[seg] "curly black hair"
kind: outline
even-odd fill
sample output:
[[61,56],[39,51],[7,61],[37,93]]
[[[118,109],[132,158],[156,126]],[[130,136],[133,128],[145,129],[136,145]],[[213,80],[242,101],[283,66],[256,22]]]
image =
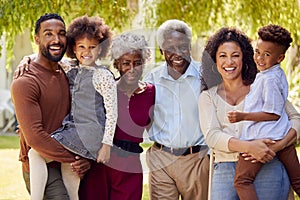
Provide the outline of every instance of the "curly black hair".
[[224,27],[220,29],[214,34],[210,37],[205,48],[203,52],[202,59],[202,70],[203,78],[207,85],[207,89],[211,87],[221,83],[221,79],[220,75],[217,70],[216,65],[216,53],[220,45],[226,42],[233,42],[237,43],[240,47],[243,55],[242,77],[244,85],[249,85],[253,82],[255,78],[257,73],[257,69],[253,57],[254,53],[250,38],[246,36],[243,32],[235,28],[229,27]]
[[109,50],[109,48],[111,44],[112,37],[112,33],[109,26],[106,25],[104,19],[101,18],[97,16],[91,17],[87,17],[89,16],[85,15],[77,18],[72,21],[67,30],[67,35],[68,45],[66,53],[68,57],[72,58],[76,58],[76,56],[73,50],[73,48],[75,45],[75,40],[83,36],[87,36],[89,38],[94,38],[98,40],[100,45],[101,45],[101,52],[98,58],[102,58],[106,56]]
[[65,23],[61,16],[55,13],[46,13],[37,20],[35,26],[35,34],[37,35],[40,29],[41,23],[48,20],[52,19],[56,19],[61,21],[65,26]]
[[289,31],[288,31],[284,28],[278,25],[270,24],[269,25],[262,27],[258,30],[258,32],[259,38],[265,41],[273,42],[284,47],[284,53],[290,46],[290,44],[293,40]]

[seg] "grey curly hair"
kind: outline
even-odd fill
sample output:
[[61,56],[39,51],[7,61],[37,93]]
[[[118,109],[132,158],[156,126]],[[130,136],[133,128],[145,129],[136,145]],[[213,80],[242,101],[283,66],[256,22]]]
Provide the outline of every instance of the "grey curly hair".
[[142,56],[145,63],[150,57],[150,52],[147,41],[146,41],[144,36],[130,32],[126,33],[124,33],[120,35],[119,35],[112,40],[111,53],[111,57],[114,61],[118,59],[123,55],[131,51],[137,50],[142,52]]
[[190,27],[184,22],[180,20],[174,19],[173,19],[165,21],[163,24],[161,24],[157,31],[157,41],[160,48],[162,48],[163,43],[165,39],[165,36],[172,32],[176,31],[186,35],[190,42],[191,44],[192,38],[192,32]]

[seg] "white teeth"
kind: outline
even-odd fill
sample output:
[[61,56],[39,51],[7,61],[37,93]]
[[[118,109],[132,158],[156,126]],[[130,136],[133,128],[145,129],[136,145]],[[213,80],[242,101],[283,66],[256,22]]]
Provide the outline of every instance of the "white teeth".
[[58,46],[50,46],[50,49],[53,50],[59,50],[61,48]]
[[183,61],[183,59],[178,59],[180,60],[173,60],[171,61],[175,64],[181,64]]
[[172,61],[177,64],[181,63],[181,61]]
[[236,69],[232,67],[233,68],[223,68],[227,71],[230,71]]

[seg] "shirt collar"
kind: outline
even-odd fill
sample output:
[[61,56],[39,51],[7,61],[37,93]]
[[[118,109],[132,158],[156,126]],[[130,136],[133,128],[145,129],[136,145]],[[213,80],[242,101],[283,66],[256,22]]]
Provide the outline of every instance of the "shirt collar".
[[273,69],[280,68],[280,64],[276,64],[271,67],[265,70],[259,72],[262,73],[267,73],[268,71],[272,71]]
[[[177,80],[186,78],[190,76],[192,77],[199,78],[200,78],[200,63],[195,61],[191,58],[191,61],[185,73],[182,75],[181,76],[181,77]],[[161,77],[168,79],[173,79],[168,73],[167,67],[167,63],[165,62],[164,61]]]

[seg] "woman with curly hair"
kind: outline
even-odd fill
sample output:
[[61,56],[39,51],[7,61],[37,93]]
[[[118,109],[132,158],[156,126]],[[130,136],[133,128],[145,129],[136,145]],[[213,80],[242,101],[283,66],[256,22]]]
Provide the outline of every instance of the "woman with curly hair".
[[113,61],[113,65],[118,71],[120,76],[117,80],[118,106],[118,117],[116,130],[113,142],[114,146],[112,147],[111,160],[106,164],[93,162],[90,169],[81,182],[80,191],[80,198],[87,200],[99,199],[108,200],[141,200],[143,187],[143,172],[139,154],[144,150],[139,145],[143,140],[143,131],[151,124],[155,99],[155,89],[154,85],[140,81],[143,71],[144,65],[150,57],[150,50],[144,36],[130,32],[116,36],[112,41],[111,54]]
[[199,110],[201,127],[207,143],[210,147],[213,153],[215,159],[214,164],[214,174],[212,180],[212,184],[211,199],[221,199],[230,200],[239,199],[234,187],[234,179],[237,162],[240,152],[242,152],[250,156],[245,158],[254,162],[265,163],[258,174],[254,183],[256,190],[259,199],[287,199],[289,188],[289,182],[284,167],[275,155],[277,151],[292,143],[296,140],[296,133],[300,133],[299,124],[299,115],[295,109],[287,102],[286,110],[292,121],[293,126],[285,137],[281,140],[274,143],[269,139],[262,139],[247,141],[239,140],[242,132],[243,122],[231,123],[228,118],[228,112],[234,110],[243,110],[245,102],[245,98],[248,94],[250,90],[250,86],[255,79],[257,71],[256,65],[253,58],[254,53],[249,38],[242,32],[234,28],[226,28],[221,29],[210,38],[205,48],[203,55],[203,75],[209,89],[202,92],[199,99]]
[[[68,28],[66,33],[68,41],[67,54],[70,58],[74,59],[77,66],[68,71],[67,75],[69,82],[71,98],[71,109],[69,113],[62,122],[62,127],[55,131],[51,137],[55,139],[68,150],[79,156],[104,163],[109,161],[111,148],[117,120],[117,94],[116,85],[113,74],[104,66],[97,66],[96,60],[105,56],[108,52],[111,41],[112,34],[109,27],[105,24],[103,19],[99,17],[93,17],[83,16],[73,20]],[[43,196],[43,189],[47,179],[47,170],[45,162],[46,159],[42,158],[37,152],[32,149],[29,152],[30,174],[35,175],[30,177],[31,182],[39,185],[40,190],[31,190],[31,198],[41,200]],[[80,178],[71,169],[70,163],[62,163],[61,168],[63,180],[71,200],[78,199],[78,193]],[[35,192],[39,193],[38,197]]]

